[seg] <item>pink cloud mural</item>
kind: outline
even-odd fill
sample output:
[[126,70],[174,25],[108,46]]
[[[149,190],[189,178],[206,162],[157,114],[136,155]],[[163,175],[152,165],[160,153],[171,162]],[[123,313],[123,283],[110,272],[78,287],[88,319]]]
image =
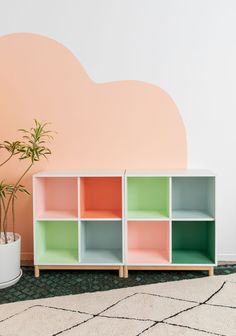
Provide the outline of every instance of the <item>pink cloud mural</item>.
[[[168,94],[159,87],[146,83],[132,80],[98,84],[91,80],[78,60],[68,49],[56,41],[49,38],[33,34],[23,33],[17,33],[0,37],[0,91],[1,139],[13,139],[16,135],[16,129],[31,127],[33,119],[46,120],[52,122],[52,128],[57,131],[52,147],[53,154],[49,161],[45,161],[35,168],[35,172],[42,169],[176,169],[186,168],[187,160],[187,154],[186,133],[182,119],[175,104]],[[24,259],[32,257],[32,208],[30,198],[24,197],[18,202],[18,229],[23,237]],[[13,161],[6,169],[8,176],[12,179],[18,177],[18,168]],[[31,187],[31,177],[27,176],[26,184]]]

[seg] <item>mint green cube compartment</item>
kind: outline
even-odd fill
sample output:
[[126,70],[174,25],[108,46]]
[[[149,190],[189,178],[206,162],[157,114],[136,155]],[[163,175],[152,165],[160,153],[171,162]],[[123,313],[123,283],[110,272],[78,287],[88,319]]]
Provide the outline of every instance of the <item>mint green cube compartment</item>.
[[215,264],[215,221],[172,221],[172,260],[173,264]]
[[128,219],[161,219],[169,217],[169,177],[141,177],[127,177],[127,211]]
[[78,247],[78,221],[51,220],[53,221],[42,220],[36,222],[36,249],[37,263],[47,265],[54,264],[76,264],[79,262]]

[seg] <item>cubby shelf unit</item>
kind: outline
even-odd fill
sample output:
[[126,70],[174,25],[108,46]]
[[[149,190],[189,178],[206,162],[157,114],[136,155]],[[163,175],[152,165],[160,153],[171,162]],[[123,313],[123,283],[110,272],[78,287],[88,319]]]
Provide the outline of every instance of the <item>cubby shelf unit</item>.
[[150,171],[131,171],[127,170],[125,174],[125,244],[126,256],[124,269],[124,273],[127,278],[128,270],[141,269],[198,269],[209,270],[209,274],[213,272],[213,266],[216,265],[216,232],[215,209],[215,177],[213,173],[204,170]]
[[124,171],[100,171],[96,172],[86,171],[68,172],[52,171],[38,173],[33,176],[34,232],[34,255],[35,273],[39,277],[39,269],[117,269],[122,277],[124,261]]
[[200,170],[128,171],[107,171],[43,172],[33,175],[34,254],[35,275],[39,276],[40,269],[110,269],[119,270],[120,276],[128,277],[128,270],[139,269],[176,269],[207,270],[211,275],[216,264],[216,227],[215,204],[215,176],[211,172]]

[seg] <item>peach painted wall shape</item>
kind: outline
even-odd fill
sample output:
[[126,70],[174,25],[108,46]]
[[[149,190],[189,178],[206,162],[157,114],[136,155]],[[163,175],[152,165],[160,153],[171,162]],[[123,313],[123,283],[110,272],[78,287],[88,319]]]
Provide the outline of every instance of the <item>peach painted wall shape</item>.
[[[124,81],[99,84],[92,81],[88,76],[76,57],[65,47],[54,40],[40,35],[25,33],[18,33],[0,37],[0,100],[1,122],[1,139],[10,139],[16,136],[15,129],[31,127],[33,118],[50,121],[57,132],[52,148],[53,154],[49,161],[42,162],[33,172],[43,169],[179,169],[186,168],[187,160],[187,153],[186,134],[183,122],[175,104],[168,94],[158,87],[147,83],[136,81]],[[24,197],[18,203],[19,230],[23,237],[23,251],[29,255],[32,251],[32,207],[29,198]],[[9,177],[15,179],[19,173],[12,162],[6,169]],[[26,183],[31,188],[31,180],[28,176]]]

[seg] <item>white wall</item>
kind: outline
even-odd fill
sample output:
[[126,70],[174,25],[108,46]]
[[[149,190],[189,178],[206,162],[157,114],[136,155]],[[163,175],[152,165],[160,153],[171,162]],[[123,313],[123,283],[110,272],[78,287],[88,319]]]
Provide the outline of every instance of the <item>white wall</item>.
[[187,130],[189,156],[188,161],[189,168],[207,168],[213,170],[217,175],[218,238],[218,252],[221,260],[236,260],[236,152],[235,148],[236,140],[235,124],[236,120],[236,0],[27,0],[0,0],[0,35],[16,32],[33,32],[53,38],[65,45],[76,55],[92,79],[98,82],[132,79],[150,82],[163,88],[172,96],[180,110]]

